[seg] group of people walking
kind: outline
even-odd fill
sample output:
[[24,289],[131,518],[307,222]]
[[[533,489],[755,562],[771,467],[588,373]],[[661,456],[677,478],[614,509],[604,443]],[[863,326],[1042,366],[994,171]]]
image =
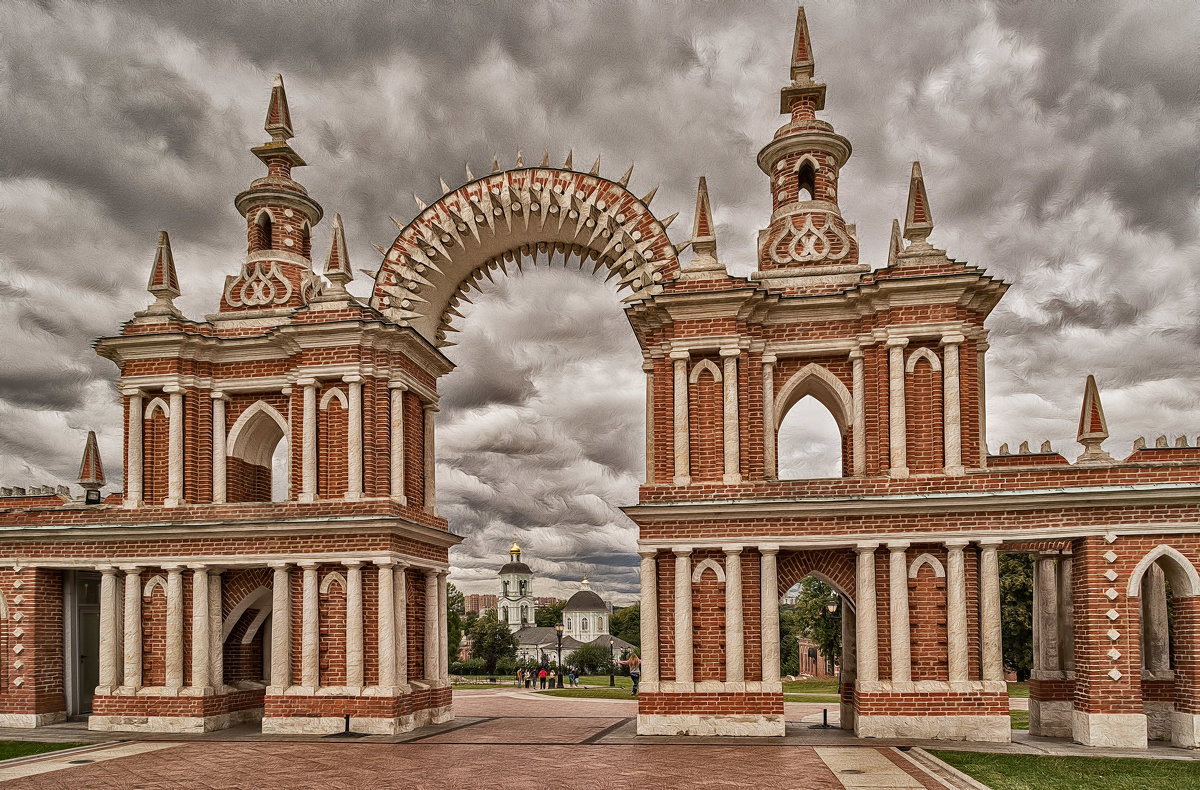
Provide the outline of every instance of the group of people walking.
[[[534,688],[544,689],[557,687],[558,676],[555,669],[548,669],[544,667],[538,670],[532,670],[518,669],[516,675],[517,686],[529,689]],[[578,678],[573,670],[569,670],[567,676],[567,682],[570,687],[578,687]]]

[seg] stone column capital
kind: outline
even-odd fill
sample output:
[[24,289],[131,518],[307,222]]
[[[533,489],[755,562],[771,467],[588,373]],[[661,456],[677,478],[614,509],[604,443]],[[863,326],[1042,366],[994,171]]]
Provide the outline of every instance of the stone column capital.
[[940,343],[944,346],[957,345],[964,343],[966,339],[963,334],[955,332],[942,335]]
[[388,389],[404,392],[409,390],[409,386],[405,382],[397,380],[390,380],[388,383]]
[[95,570],[105,575],[112,575],[116,574],[118,569],[115,565],[95,565]]
[[210,392],[210,398],[214,401],[228,401],[229,399],[228,395],[224,392],[220,390],[214,390]]
[[762,363],[765,365],[773,365],[777,362],[778,358],[776,354],[772,353],[764,353],[761,358]]
[[422,569],[427,581],[432,579],[436,579],[440,574],[439,569],[435,568],[425,568]]
[[181,394],[184,392],[184,388],[178,383],[169,383],[162,387],[163,392],[172,395],[177,394]]
[[422,408],[425,413],[436,413],[440,411],[440,409],[437,402],[433,401],[424,401],[422,404]]
[[740,545],[722,545],[722,551],[728,556],[741,554],[744,547]]
[[678,557],[689,557],[693,551],[691,547],[673,547],[671,550],[674,555]]
[[688,350],[684,349],[682,350],[674,350],[670,352],[669,357],[672,360],[677,362],[689,360],[692,353]]
[[654,369],[654,364],[653,360],[645,360],[642,365],[642,370],[647,373],[652,373]]
[[376,565],[382,568],[390,568],[398,563],[392,558],[376,558],[371,561]]
[[721,347],[718,354],[722,357],[731,357],[735,358],[741,356],[741,349],[737,347]]
[[888,541],[886,545],[889,550],[894,553],[898,553],[906,551],[911,545],[908,541]]
[[205,563],[189,563],[186,567],[191,570],[196,571],[203,571],[207,572],[211,566]]
[[776,555],[780,550],[780,546],[777,544],[764,544],[757,547],[760,554],[765,555]]
[[364,565],[364,561],[360,560],[342,560],[338,563],[349,569],[353,569],[358,568]]
[[181,574],[185,567],[183,563],[167,563],[160,566],[162,570],[166,571],[170,574]]
[[1003,545],[1003,541],[999,539],[984,539],[977,541],[979,548],[983,550],[998,550]]
[[949,538],[942,541],[945,547],[949,550],[954,551],[954,550],[961,551],[971,542],[965,538]]
[[133,387],[122,388],[121,393],[123,397],[145,397],[145,391],[140,388]]
[[638,554],[643,558],[648,558],[652,559],[657,557],[659,550],[656,548],[638,548]]
[[144,568],[144,566],[132,564],[125,564],[116,566],[120,570],[131,576],[138,576]]
[[850,351],[848,356],[852,360],[861,360],[865,357],[865,353],[861,347],[856,347]]
[[293,566],[291,562],[280,560],[276,560],[267,562],[267,567],[277,570],[286,570]]
[[910,343],[909,338],[903,337],[891,337],[887,339],[886,344],[889,349],[898,348],[902,349]]
[[296,384],[305,388],[319,386],[319,383],[317,379],[313,377],[301,377],[296,380]]
[[317,560],[300,560],[295,564],[300,568],[306,571],[317,569],[322,563]]
[[360,383],[364,381],[364,376],[357,374],[347,374],[343,375],[341,380],[345,383]]
[[854,550],[859,554],[873,554],[879,546],[879,543],[867,542],[863,542],[855,545]]

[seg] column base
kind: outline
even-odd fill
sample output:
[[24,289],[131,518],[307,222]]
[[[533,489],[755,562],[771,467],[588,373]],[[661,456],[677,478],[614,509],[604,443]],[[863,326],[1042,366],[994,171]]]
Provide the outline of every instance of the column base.
[[1038,700],[1030,698],[1029,703],[1029,735],[1049,737],[1072,737],[1073,727],[1073,703],[1069,700]]
[[1147,735],[1149,741],[1171,741],[1174,728],[1174,722],[1175,710],[1173,702],[1148,700],[1143,702],[1143,708],[1147,721]]
[[1142,714],[1116,714],[1094,713],[1075,710],[1073,714],[1072,736],[1075,741],[1086,746],[1147,749],[1147,729],[1146,716]]
[[34,714],[22,714],[12,713],[0,714],[0,727],[23,728],[34,728],[67,721],[67,715],[65,711]]
[[1173,745],[1188,748],[1200,748],[1200,715],[1189,713],[1174,712],[1171,716],[1170,723],[1170,739]]
[[784,715],[753,715],[669,714],[639,714],[637,718],[637,735],[654,735],[782,737],[785,733]]
[[206,716],[137,716],[91,715],[88,720],[88,729],[92,731],[119,732],[167,733],[189,733],[194,734],[212,732],[245,723],[258,722],[262,717],[262,707]]
[[854,718],[854,732],[858,738],[874,738],[986,742],[995,743],[1011,743],[1011,720],[1009,716],[989,715],[864,715],[860,713]]

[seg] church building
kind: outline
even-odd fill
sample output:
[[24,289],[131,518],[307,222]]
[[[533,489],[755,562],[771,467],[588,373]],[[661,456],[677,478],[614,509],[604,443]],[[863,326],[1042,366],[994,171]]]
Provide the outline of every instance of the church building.
[[527,564],[521,561],[521,549],[515,540],[509,549],[510,559],[500,570],[500,592],[497,603],[497,615],[499,620],[507,624],[512,632],[535,624],[535,612],[537,607],[532,588],[533,572]]

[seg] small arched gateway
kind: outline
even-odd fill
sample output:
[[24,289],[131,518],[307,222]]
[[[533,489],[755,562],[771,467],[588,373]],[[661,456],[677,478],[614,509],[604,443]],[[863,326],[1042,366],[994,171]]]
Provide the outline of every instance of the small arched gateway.
[[[301,165],[281,77],[272,89],[265,128],[271,139],[253,149],[268,171],[233,200],[246,225],[247,257],[214,297],[219,311],[203,320],[186,319],[173,303],[180,291],[169,239],[161,233],[148,286],[154,301],[96,349],[119,368],[124,414],[124,492],[107,494],[95,442],[88,442],[80,477],[82,501],[50,489],[0,489],[0,598],[7,612],[0,694],[0,725],[35,726],[90,708],[92,729],[210,730],[260,718],[267,733],[400,732],[453,717],[446,649],[448,549],[459,541],[437,509],[434,457],[439,378],[453,367],[444,354],[473,285],[518,266],[570,257],[619,283],[646,371],[646,477],[637,505],[625,509],[640,529],[642,682],[637,727],[642,734],[782,735],[784,728],[778,621],[780,596],[806,575],[828,581],[843,600],[842,724],[862,737],[1010,739],[1001,647],[998,556],[1003,550],[1036,553],[1035,662],[1031,687],[1031,729],[1092,745],[1144,746],[1149,736],[1200,747],[1200,583],[1200,448],[1164,440],[1117,461],[1101,445],[1109,435],[1095,382],[1088,379],[1078,433],[1084,452],[1072,462],[1050,449],[991,455],[986,442],[986,320],[1007,286],[929,244],[934,220],[919,165],[914,163],[902,229],[898,223],[886,258],[862,262],[855,227],[842,217],[837,183],[852,146],[826,122],[803,10],[779,109],[789,118],[758,155],[772,203],[750,277],[731,276],[721,262],[707,186],[701,178],[690,240],[676,245],[651,206],[655,189],[638,198],[621,178],[543,161],[468,177],[406,222],[383,255],[365,302],[346,292],[354,271],[337,214],[321,276],[314,271],[310,240],[325,210],[292,175]],[[841,478],[779,480],[776,436],[787,410],[807,395],[821,403],[836,421],[844,458]],[[63,652],[88,640],[93,662],[61,674]],[[1167,640],[1165,600],[1175,607]]]

